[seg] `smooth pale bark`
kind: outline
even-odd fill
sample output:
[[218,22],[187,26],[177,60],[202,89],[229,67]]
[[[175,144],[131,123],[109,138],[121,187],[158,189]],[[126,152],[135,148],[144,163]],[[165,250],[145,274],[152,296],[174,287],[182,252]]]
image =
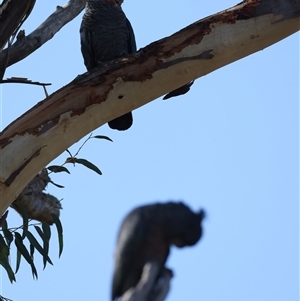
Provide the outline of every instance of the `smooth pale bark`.
[[249,0],[229,9],[196,22],[169,37],[153,43],[127,58],[116,60],[104,65],[90,73],[86,73],[46,98],[9,125],[2,133],[0,139],[1,152],[0,157],[1,162],[0,187],[0,215],[9,206],[27,184],[42,168],[59,155],[67,148],[88,133],[116,117],[133,110],[186,83],[271,45],[298,31],[300,27],[300,0],[289,1],[285,0]]

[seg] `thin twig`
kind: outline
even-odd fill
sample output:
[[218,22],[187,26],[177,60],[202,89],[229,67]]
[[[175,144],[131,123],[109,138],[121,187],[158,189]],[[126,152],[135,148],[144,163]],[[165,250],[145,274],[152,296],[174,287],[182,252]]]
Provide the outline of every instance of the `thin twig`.
[[92,132],[89,136],[79,148],[75,155],[73,156],[76,157],[77,156],[82,148],[86,143],[87,141],[91,139],[93,133]]
[[47,99],[48,95],[49,96],[46,89],[46,85],[44,83],[43,88]]
[[0,80],[0,84],[10,83],[14,83],[27,84],[36,85],[45,86],[52,85],[51,83],[47,83],[33,82],[31,80],[27,80],[27,78],[21,78],[15,77],[17,78],[13,78],[2,80]]

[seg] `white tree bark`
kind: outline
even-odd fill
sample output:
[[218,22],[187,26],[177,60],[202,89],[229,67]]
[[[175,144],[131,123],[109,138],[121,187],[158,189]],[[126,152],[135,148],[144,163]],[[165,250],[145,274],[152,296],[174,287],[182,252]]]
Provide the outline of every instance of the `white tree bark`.
[[153,43],[127,58],[119,59],[104,65],[90,73],[83,74],[70,83],[46,98],[9,125],[0,135],[0,200],[0,216],[32,178],[45,166],[71,145],[88,133],[109,121],[127,112],[136,109],[194,79],[198,78],[255,52],[263,49],[298,31],[300,27],[300,0],[248,0],[234,7],[196,22],[169,37]]

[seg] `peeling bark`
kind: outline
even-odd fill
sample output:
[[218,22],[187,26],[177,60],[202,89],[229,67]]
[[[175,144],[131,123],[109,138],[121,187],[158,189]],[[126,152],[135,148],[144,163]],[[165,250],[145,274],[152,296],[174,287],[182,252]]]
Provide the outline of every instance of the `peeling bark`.
[[109,121],[117,117],[144,105],[149,102],[195,79],[271,45],[298,31],[300,27],[300,0],[248,0],[234,7],[196,22],[169,37],[155,42],[126,58],[116,60],[100,66],[91,72],[83,74],[36,105],[8,126],[2,133],[0,137],[0,163],[2,167],[0,177],[0,216],[26,186],[26,185],[40,170],[72,144],[88,133]]

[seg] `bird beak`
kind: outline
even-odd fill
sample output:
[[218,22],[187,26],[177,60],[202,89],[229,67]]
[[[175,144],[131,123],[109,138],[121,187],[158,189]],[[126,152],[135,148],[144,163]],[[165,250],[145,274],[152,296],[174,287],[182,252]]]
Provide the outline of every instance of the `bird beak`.
[[205,217],[205,211],[201,209],[198,214],[197,214],[201,222]]

